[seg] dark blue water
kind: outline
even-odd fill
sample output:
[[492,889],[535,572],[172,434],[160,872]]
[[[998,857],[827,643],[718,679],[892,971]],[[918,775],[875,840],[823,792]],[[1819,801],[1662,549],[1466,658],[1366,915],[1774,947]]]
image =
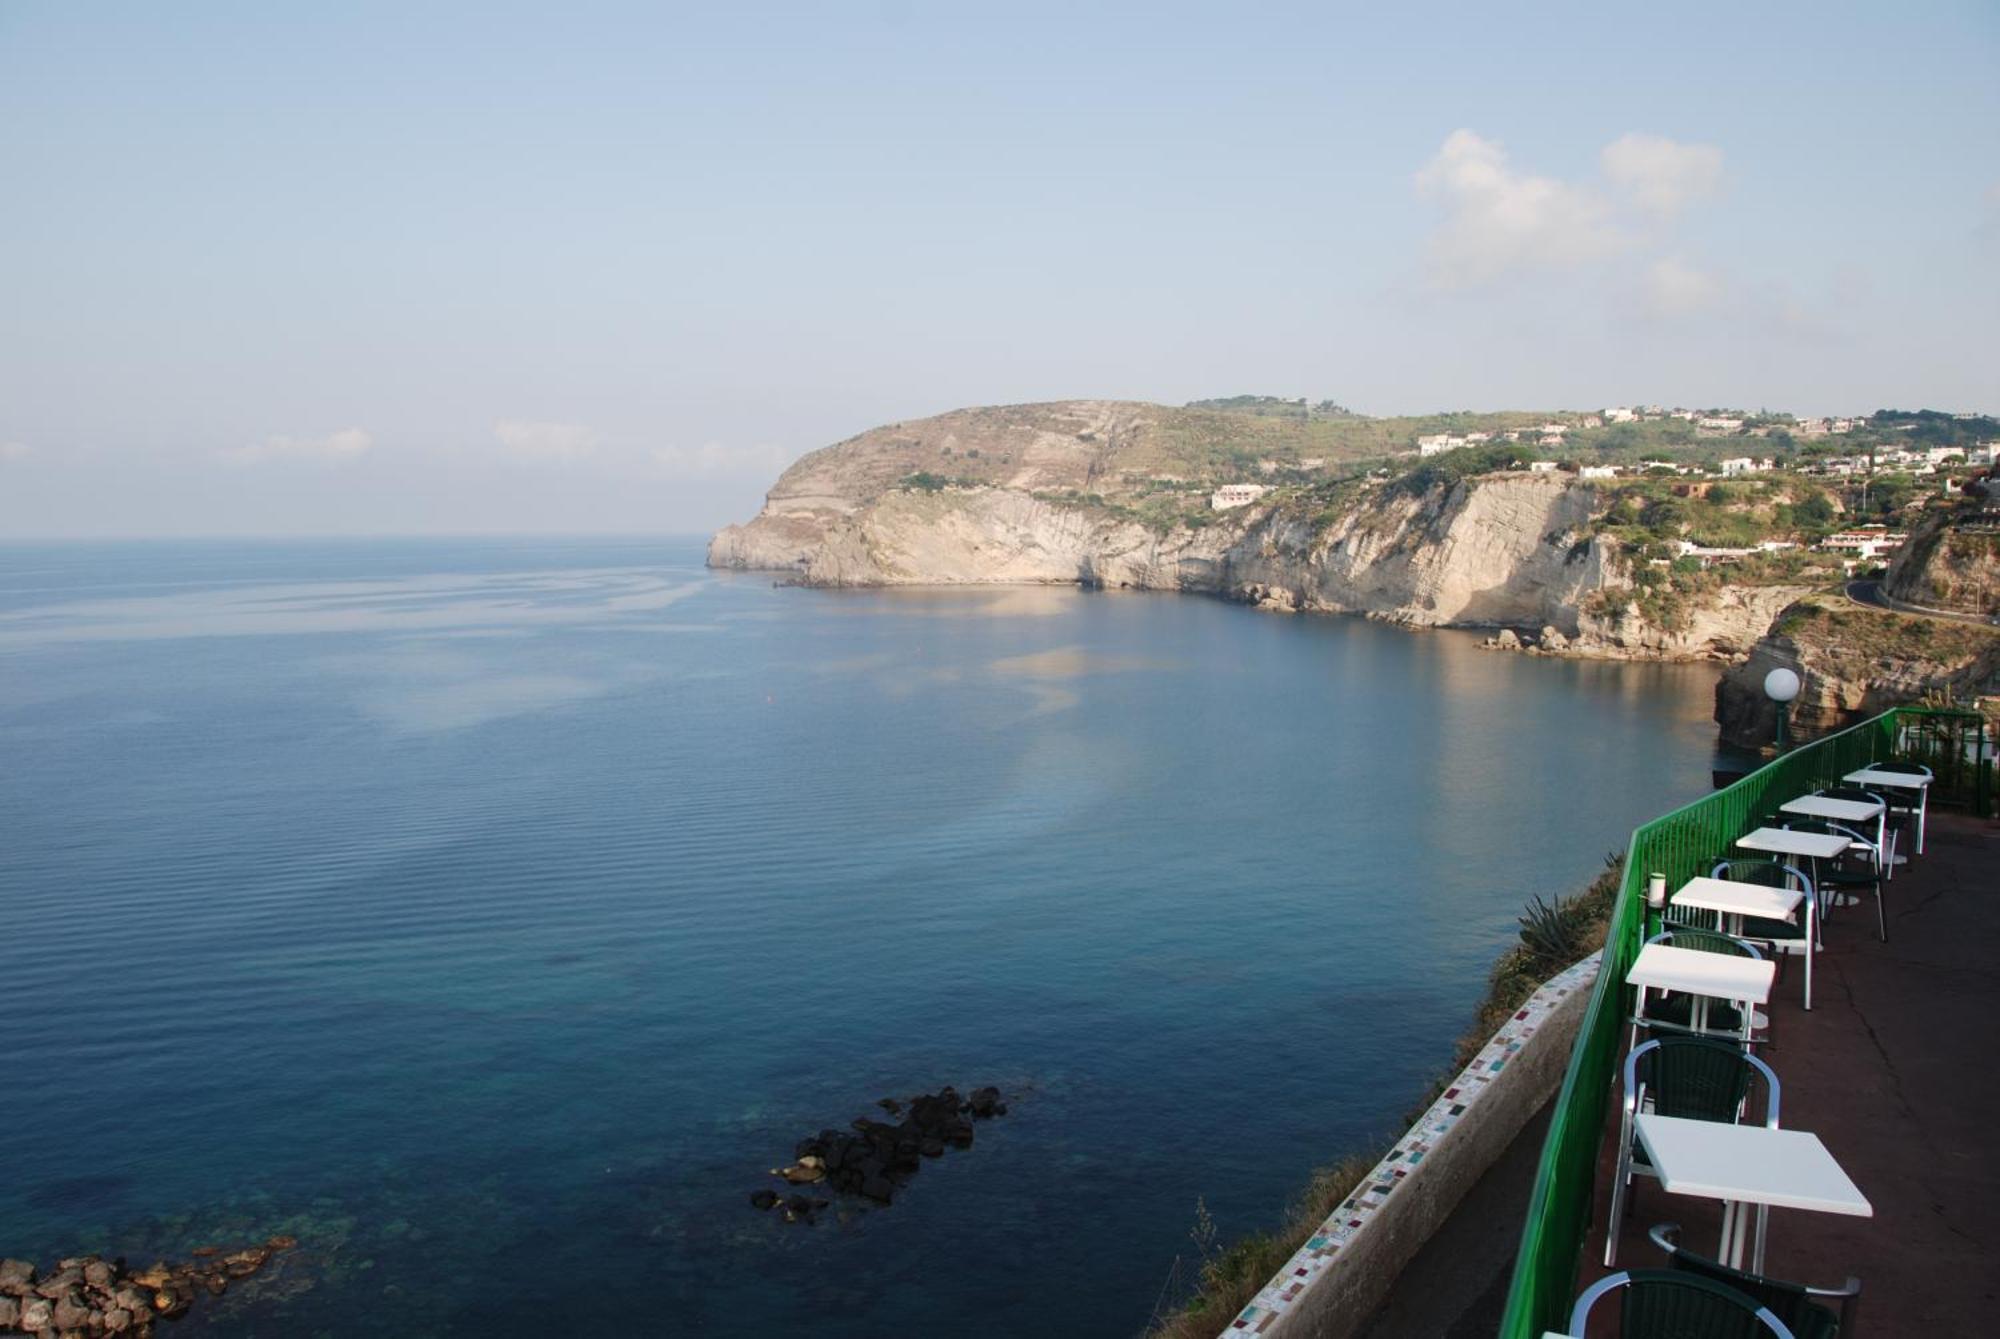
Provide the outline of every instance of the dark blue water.
[[[750,1333],[1128,1335],[1145,1324],[1203,1199],[1226,1236],[1271,1223],[1312,1167],[1393,1126],[1446,1058],[1525,899],[1581,885],[1635,823],[1707,787],[1711,671],[1552,662],[1480,652],[1471,637],[1259,613],[1202,599],[1042,590],[827,594],[704,573],[693,542],[518,541],[0,547],[0,1255],[163,1254],[292,1232],[300,1251],[180,1327],[186,1335],[672,1333],[725,1324]],[[930,1162],[893,1207],[789,1227],[746,1203],[800,1136],[941,1083],[1001,1085],[1013,1106],[966,1150]]]

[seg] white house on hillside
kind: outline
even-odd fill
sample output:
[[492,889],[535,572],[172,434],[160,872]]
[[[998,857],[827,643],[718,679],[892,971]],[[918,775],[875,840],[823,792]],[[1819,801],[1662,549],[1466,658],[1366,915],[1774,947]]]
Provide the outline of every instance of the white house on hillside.
[[1257,500],[1270,490],[1264,485],[1239,483],[1224,485],[1214,491],[1211,500],[1212,510],[1224,510],[1247,505]]

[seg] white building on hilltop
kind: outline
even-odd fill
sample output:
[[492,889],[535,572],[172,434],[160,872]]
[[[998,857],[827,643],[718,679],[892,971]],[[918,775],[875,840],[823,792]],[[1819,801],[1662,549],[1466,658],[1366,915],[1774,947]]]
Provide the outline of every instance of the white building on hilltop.
[[1270,490],[1264,485],[1239,483],[1225,485],[1215,490],[1211,499],[1212,510],[1225,510],[1247,505],[1256,501]]

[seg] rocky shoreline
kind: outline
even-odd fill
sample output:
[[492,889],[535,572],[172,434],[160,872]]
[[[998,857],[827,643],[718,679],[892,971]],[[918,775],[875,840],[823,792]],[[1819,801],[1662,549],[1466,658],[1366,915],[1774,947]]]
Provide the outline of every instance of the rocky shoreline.
[[215,1247],[196,1248],[193,1261],[177,1264],[159,1262],[138,1271],[129,1270],[124,1259],[88,1255],[58,1260],[55,1269],[44,1277],[32,1262],[15,1259],[0,1260],[0,1331],[44,1335],[57,1339],[81,1339],[101,1335],[150,1336],[157,1322],[178,1320],[190,1311],[201,1294],[220,1296],[234,1283],[258,1273],[276,1255],[297,1245],[291,1236],[274,1236],[261,1244],[227,1252]]

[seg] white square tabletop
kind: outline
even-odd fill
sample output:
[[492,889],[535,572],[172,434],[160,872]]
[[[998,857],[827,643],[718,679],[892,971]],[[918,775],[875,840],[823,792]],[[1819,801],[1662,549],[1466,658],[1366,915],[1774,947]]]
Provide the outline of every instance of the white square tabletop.
[[1933,778],[1919,774],[1875,770],[1871,768],[1859,770],[1848,774],[1843,778],[1847,783],[1855,785],[1924,790],[1930,785]]
[[1665,944],[1646,943],[1625,978],[1629,985],[1687,992],[1718,999],[1766,1004],[1776,971],[1775,961],[1679,948]]
[[1801,856],[1816,859],[1837,857],[1852,844],[1849,838],[1836,834],[1811,833],[1772,827],[1761,827],[1735,840],[1737,845],[1746,849]]
[[1855,1216],[1872,1216],[1872,1206],[1817,1137],[1809,1132],[1713,1122],[1641,1113],[1637,1118],[1637,1134],[1664,1188],[1671,1192],[1731,1201]]
[[1780,888],[1702,876],[1692,879],[1668,899],[1676,907],[1715,911],[1726,914],[1776,919],[1786,919],[1804,899],[1803,890],[1790,887]]
[[1845,822],[1873,821],[1884,812],[1885,806],[1882,802],[1834,798],[1822,795],[1811,795],[1796,798],[1780,806],[1782,812]]

